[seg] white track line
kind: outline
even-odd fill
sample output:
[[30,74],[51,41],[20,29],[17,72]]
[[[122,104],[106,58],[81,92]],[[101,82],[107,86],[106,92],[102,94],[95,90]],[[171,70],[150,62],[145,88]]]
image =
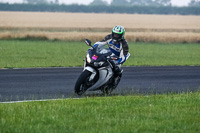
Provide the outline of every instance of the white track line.
[[12,101],[4,102],[0,102],[0,104],[3,103],[17,103],[30,102],[34,102],[45,101],[49,101],[62,100],[76,99],[81,99],[79,98],[66,98],[64,99],[51,99],[37,100],[31,100],[17,101]]

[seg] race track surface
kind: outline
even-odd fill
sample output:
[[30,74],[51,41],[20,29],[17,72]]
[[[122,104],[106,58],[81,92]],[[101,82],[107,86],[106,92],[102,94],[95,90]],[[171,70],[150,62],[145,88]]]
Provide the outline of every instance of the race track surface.
[[[66,98],[77,97],[74,93],[73,89],[76,81],[83,69],[84,68],[37,68],[33,69],[0,69],[0,102],[9,101],[33,100],[44,99],[49,99]],[[125,95],[141,93],[139,94],[175,93],[191,91],[196,91],[200,90],[200,66],[182,66],[184,67],[176,66],[172,66],[170,67],[123,67],[124,70],[121,82],[120,81],[119,85],[116,90],[113,91],[112,95]],[[99,92],[89,92],[84,96],[88,96],[100,94]]]

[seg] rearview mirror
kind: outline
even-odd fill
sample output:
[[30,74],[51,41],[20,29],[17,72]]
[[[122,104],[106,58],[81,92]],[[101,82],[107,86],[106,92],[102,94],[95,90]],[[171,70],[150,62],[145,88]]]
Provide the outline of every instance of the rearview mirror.
[[85,42],[87,45],[92,47],[91,42],[89,39],[85,39]]

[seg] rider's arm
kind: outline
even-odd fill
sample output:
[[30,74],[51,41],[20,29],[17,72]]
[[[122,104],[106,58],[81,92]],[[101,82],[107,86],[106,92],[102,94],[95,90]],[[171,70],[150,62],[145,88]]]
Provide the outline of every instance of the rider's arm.
[[110,41],[111,38],[112,40],[112,34],[108,34],[101,42],[105,42]]
[[108,44],[108,40],[111,39],[111,34],[108,35],[101,41],[96,42],[93,47],[95,47],[97,45],[104,45]]
[[125,39],[123,40],[122,41],[122,49],[120,53],[119,60],[116,61],[120,64],[123,64],[129,56],[131,54],[127,53],[129,52],[129,50],[128,44]]
[[96,44],[100,45],[104,45],[108,44],[112,37],[112,35],[110,34],[106,36],[105,37],[102,41],[100,41],[96,42],[94,46],[98,45]]

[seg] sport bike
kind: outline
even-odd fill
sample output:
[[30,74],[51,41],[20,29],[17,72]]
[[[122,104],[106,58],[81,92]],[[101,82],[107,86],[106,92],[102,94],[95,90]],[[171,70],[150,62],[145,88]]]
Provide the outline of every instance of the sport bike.
[[85,42],[87,45],[91,47],[91,48],[88,49],[85,60],[84,61],[84,69],[76,82],[74,90],[76,94],[81,95],[85,93],[87,91],[95,91],[99,90],[103,92],[103,94],[110,94],[117,86],[120,81],[122,74],[123,69],[122,71],[121,69],[121,74],[116,77],[114,77],[113,67],[114,63],[111,61],[115,59],[115,60],[119,59],[115,56],[111,56],[113,55],[111,51],[107,48],[104,46],[100,45],[96,45],[92,46],[90,40],[86,39]]

